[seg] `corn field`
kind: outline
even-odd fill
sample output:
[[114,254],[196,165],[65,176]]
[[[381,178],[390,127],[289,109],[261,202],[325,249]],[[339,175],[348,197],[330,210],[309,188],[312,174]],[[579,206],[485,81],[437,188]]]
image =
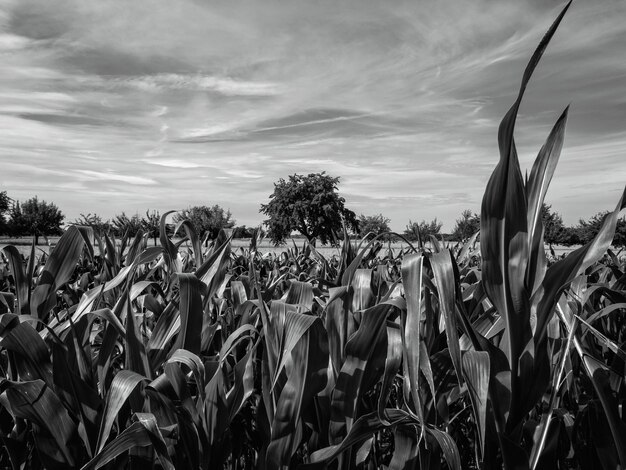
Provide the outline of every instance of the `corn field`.
[[160,246],[149,246],[143,233],[118,242],[87,227],[69,227],[45,262],[37,261],[34,247],[26,263],[13,245],[4,249],[12,277],[0,287],[0,467],[16,469],[118,468],[207,469],[549,469],[626,468],[626,262],[609,249],[617,220],[626,203],[625,192],[593,241],[557,261],[547,259],[540,211],[563,145],[567,108],[552,128],[526,179],[522,176],[513,136],[516,117],[527,84],[569,4],[548,30],[526,67],[517,99],[500,124],[498,135],[500,158],[483,194],[480,232],[462,246],[392,250],[377,240],[352,244],[346,234],[339,256],[326,258],[308,243],[290,248],[276,257],[259,253],[260,232],[247,248],[233,249],[225,231],[205,250],[188,220],[176,227],[186,244],[172,242],[164,230],[168,212],[161,217]]

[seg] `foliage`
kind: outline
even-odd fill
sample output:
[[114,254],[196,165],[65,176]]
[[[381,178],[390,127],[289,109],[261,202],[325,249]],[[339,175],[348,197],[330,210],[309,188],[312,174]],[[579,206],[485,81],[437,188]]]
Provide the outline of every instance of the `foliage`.
[[[587,243],[595,237],[601,228],[605,218],[609,215],[609,211],[601,211],[590,217],[588,220],[580,219],[579,224],[576,228],[577,239],[578,243],[584,244]],[[615,246],[622,247],[626,246],[626,218],[618,218],[615,236],[612,242]]]
[[413,222],[410,220],[404,232],[407,239],[411,241],[419,241],[423,244],[429,241],[431,236],[437,236],[440,232],[441,228],[443,224],[435,218],[429,222],[423,220],[420,222]]
[[156,246],[159,235],[161,215],[160,215],[159,211],[151,211],[147,210],[144,218],[142,218],[141,223],[142,228],[149,238],[153,238],[154,246]]
[[373,237],[386,232],[390,231],[389,223],[390,219],[385,217],[381,214],[368,216],[361,214],[358,220],[358,232],[361,237],[369,236]]
[[58,235],[62,233],[61,225],[65,217],[56,205],[45,201],[40,201],[36,196],[22,203],[18,201],[14,204],[10,214],[10,229],[13,235],[17,236],[32,235],[35,240],[35,244],[38,244],[39,236]]
[[552,212],[550,205],[543,203],[541,210],[542,221],[544,228],[544,241],[549,244],[565,244],[568,236],[567,230],[559,213]]
[[268,236],[275,244],[279,244],[289,237],[292,231],[297,230],[310,241],[317,239],[323,244],[330,242],[335,243],[338,234],[342,231],[342,220],[348,229],[357,230],[358,224],[355,213],[345,207],[345,199],[337,194],[340,177],[332,177],[324,172],[318,174],[300,175],[296,174],[289,176],[288,180],[281,178],[274,186],[274,191],[270,196],[270,203],[261,205],[261,212],[269,218],[263,222],[268,228]]
[[8,231],[8,225],[6,224],[5,215],[9,212],[10,204],[10,199],[5,191],[0,191],[0,234],[6,234]]
[[255,228],[251,227],[247,227],[246,225],[241,225],[243,226],[238,226],[234,227],[232,235],[234,239],[245,238],[252,238]]
[[107,220],[103,220],[102,217],[97,214],[90,213],[86,214],[81,213],[79,218],[75,219],[75,221],[71,224],[79,226],[87,226],[92,227],[95,232],[99,234],[103,234],[108,233],[111,229],[111,223]]
[[137,214],[135,214],[130,217],[125,214],[125,212],[123,212],[115,216],[111,221],[111,223],[115,236],[120,237],[126,236],[133,237],[143,229],[143,223],[141,217]]
[[465,241],[469,239],[480,229],[480,215],[473,213],[471,210],[467,209],[462,212],[461,217],[457,219],[451,235],[451,239],[457,241]]
[[25,265],[15,246],[3,249],[12,273],[0,281],[0,468],[179,468],[212,469],[430,468],[502,470],[625,468],[626,451],[623,403],[626,399],[624,295],[626,262],[608,249],[626,201],[626,191],[606,217],[593,240],[548,267],[544,248],[542,206],[562,145],[566,113],[555,123],[525,183],[516,156],[513,129],[524,89],[564,10],[537,49],[526,71],[518,98],[500,125],[500,160],[487,185],[482,201],[480,255],[470,242],[458,248],[380,253],[376,240],[356,248],[345,238],[339,256],[326,259],[308,242],[277,255],[261,255],[252,241],[249,250],[231,251],[230,238],[222,231],[208,251],[201,251],[196,232],[185,223],[190,246],[175,245],[166,235],[165,214],[161,218],[160,246],[146,247],[141,236],[126,245],[96,239],[101,252],[95,251],[88,228],[70,227],[45,262],[35,259],[35,249]]
[[186,219],[190,221],[193,226],[196,233],[201,239],[206,237],[210,239],[215,239],[221,229],[228,229],[234,226],[235,222],[230,211],[223,208],[216,204],[210,207],[206,206],[194,206],[182,211],[174,216],[174,221],[178,223]]

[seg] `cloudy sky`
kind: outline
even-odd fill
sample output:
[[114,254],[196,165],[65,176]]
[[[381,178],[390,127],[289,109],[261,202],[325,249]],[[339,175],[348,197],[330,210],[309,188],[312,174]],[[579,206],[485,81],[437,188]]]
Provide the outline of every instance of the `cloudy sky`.
[[[259,204],[266,202],[278,177],[324,170],[341,178],[340,191],[356,214],[385,214],[399,231],[411,220],[439,218],[449,230],[463,209],[479,210],[483,189],[498,158],[496,136],[498,123],[515,98],[526,61],[563,4],[554,1],[480,0],[461,2],[454,0],[266,0],[262,1],[166,0],[0,0],[0,188],[20,201],[35,195],[57,204],[71,221],[81,213],[95,212],[105,217],[149,209],[167,210],[214,202],[230,209],[240,225],[260,223]],[[516,131],[522,169],[529,168],[552,125],[567,104],[572,104],[563,154],[547,199],[569,224],[615,205],[626,180],[626,3],[622,0],[577,0],[570,9],[529,86]]]

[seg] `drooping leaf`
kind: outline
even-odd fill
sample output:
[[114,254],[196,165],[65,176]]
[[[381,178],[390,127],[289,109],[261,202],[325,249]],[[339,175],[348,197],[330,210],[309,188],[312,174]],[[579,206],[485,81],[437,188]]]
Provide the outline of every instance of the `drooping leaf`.
[[156,452],[162,468],[169,470],[174,470],[174,466],[172,463],[167,450],[167,446],[160,430],[157,425],[155,416],[150,413],[136,413],[135,416],[137,420],[122,432],[112,441],[108,444],[91,460],[80,469],[84,470],[97,469],[105,465],[123,453],[128,451],[134,448],[152,445]]
[[39,380],[4,383],[6,397],[10,407],[9,412],[15,417],[29,420],[46,430],[56,443],[57,448],[50,447],[45,444],[39,447],[39,451],[44,453],[54,460],[60,455],[64,458],[64,463],[70,466],[74,466],[74,459],[70,451],[74,445],[73,440],[77,431],[76,425],[69,415],[67,410],[52,389],[46,385],[43,381]]
[[73,273],[84,246],[84,240],[79,230],[74,226],[70,226],[59,240],[52,253],[49,257],[35,289],[33,290],[30,302],[30,306],[31,314],[37,318],[44,320],[47,316],[50,309],[56,305],[56,291],[69,281]]
[[356,405],[363,392],[362,386],[365,380],[367,366],[374,353],[374,347],[379,341],[381,335],[386,335],[386,319],[396,309],[402,310],[404,304],[401,299],[394,299],[377,305],[368,309],[363,312],[362,321],[358,329],[346,344],[346,358],[337,380],[336,386],[332,394],[330,431],[331,441],[337,442],[343,439],[351,427],[355,418]]
[[53,386],[52,375],[52,365],[48,348],[43,340],[31,325],[25,322],[21,322],[12,328],[0,333],[0,347],[13,352],[16,354],[15,362],[19,376],[21,381],[33,381],[37,379],[41,379],[49,386]]

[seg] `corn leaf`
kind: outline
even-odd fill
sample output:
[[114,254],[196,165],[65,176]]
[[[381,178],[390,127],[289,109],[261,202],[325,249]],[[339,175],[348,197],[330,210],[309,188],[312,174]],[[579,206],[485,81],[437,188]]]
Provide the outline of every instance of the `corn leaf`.
[[201,292],[207,287],[193,274],[184,274],[182,273],[178,275],[180,287],[180,320],[181,324],[178,342],[180,348],[185,349],[196,355],[200,354],[201,344],[201,337],[204,313],[203,312]]
[[79,230],[71,225],[59,240],[54,250],[48,259],[35,289],[33,290],[30,302],[30,306],[31,314],[37,318],[41,319],[45,319],[50,309],[56,305],[56,291],[69,281],[73,273],[84,246],[84,240]]
[[71,453],[73,439],[77,431],[76,425],[69,415],[67,410],[63,405],[56,394],[41,380],[4,383],[6,400],[8,404],[8,410],[15,418],[28,419],[47,431],[57,444],[57,448],[45,446],[39,446],[39,450],[45,453],[55,460],[55,456],[61,454],[66,465],[74,466],[74,459]]
[[109,436],[114,421],[122,407],[138,384],[147,380],[146,378],[134,372],[126,370],[121,370],[114,377],[107,395],[96,448],[99,454],[101,452]]
[[32,278],[28,278],[25,272],[21,254],[19,252],[15,246],[6,246],[3,250],[8,259],[11,272],[13,275],[15,284],[15,288],[18,304],[18,312],[22,314],[30,314],[29,304],[30,290],[31,282]]

